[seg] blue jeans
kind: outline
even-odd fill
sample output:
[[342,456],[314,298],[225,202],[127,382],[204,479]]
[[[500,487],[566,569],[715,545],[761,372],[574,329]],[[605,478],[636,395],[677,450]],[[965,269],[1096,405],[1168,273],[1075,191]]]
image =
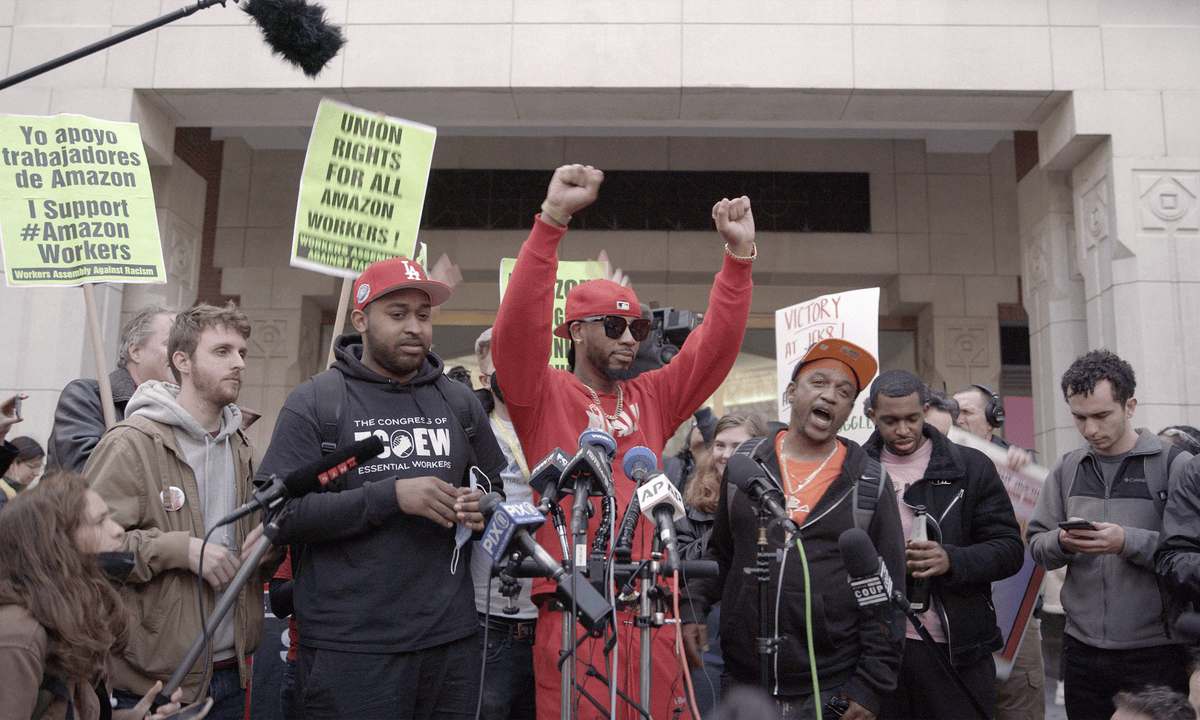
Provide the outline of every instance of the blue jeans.
[[[532,720],[536,718],[535,681],[532,662],[534,638],[520,639],[489,630],[485,655],[485,678],[482,693],[482,719],[487,720]],[[482,648],[483,632],[479,635]]]
[[[240,682],[237,666],[213,671],[208,690],[207,697],[212,697],[215,703],[206,717],[216,720],[243,720],[246,714],[246,693]],[[131,709],[141,700],[141,696],[123,689],[113,690],[113,695],[117,702],[117,709]],[[191,696],[184,696],[181,701],[185,705],[191,704]]]

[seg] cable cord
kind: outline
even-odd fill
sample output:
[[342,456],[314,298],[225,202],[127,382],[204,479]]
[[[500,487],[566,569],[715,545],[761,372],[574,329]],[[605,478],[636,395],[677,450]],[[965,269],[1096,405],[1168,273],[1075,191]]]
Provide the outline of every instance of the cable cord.
[[[799,533],[795,537],[795,544],[801,560],[805,594],[805,612],[806,634],[810,673],[813,687],[813,698],[816,720],[822,720],[822,707],[816,663],[814,638],[812,622],[811,580],[806,556]],[[775,613],[775,633],[777,638],[779,633],[779,618],[783,580],[789,546],[785,545],[785,549],[781,563],[777,591]],[[778,672],[776,668],[776,682],[778,682]]]
[[695,696],[694,688],[689,665],[683,649],[682,632],[682,626],[679,601],[679,594],[680,580],[678,566],[673,572],[673,587],[671,588],[673,597],[673,608],[675,620],[676,650],[676,655],[679,659],[683,672],[687,697],[690,709],[694,718],[698,720],[701,718]]
[[197,580],[197,590],[201,629],[204,640],[204,652],[205,662],[200,684],[197,690],[196,696],[192,699],[192,704],[198,703],[207,684],[211,680],[212,664],[212,646],[208,631],[207,617],[204,608],[204,596],[203,591],[205,583],[203,573],[204,553],[212,533],[224,525],[216,525],[206,533],[203,539],[198,561]]

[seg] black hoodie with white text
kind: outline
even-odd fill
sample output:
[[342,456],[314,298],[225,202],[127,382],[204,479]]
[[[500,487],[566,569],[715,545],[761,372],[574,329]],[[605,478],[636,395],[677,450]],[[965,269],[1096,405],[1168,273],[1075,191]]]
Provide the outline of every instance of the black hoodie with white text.
[[[456,554],[455,530],[401,511],[395,489],[396,479],[432,475],[456,487],[468,486],[467,470],[472,459],[492,481],[492,489],[501,489],[500,471],[506,464],[482,407],[466,386],[443,378],[443,361],[431,352],[413,379],[404,384],[377,374],[361,363],[363,348],[359,334],[340,335],[335,346],[337,360],[329,372],[341,373],[345,380],[347,406],[341,426],[338,448],[374,435],[384,440],[384,452],[331,483],[328,489],[288,501],[280,517],[277,544],[293,544],[295,610],[301,645],[322,649],[374,653],[412,652],[468,637],[479,629],[470,570],[470,541]],[[255,481],[286,474],[322,457],[322,426],[335,411],[319,409],[314,380],[308,380],[288,395]],[[468,398],[474,434],[473,443],[445,394],[460,392]]]

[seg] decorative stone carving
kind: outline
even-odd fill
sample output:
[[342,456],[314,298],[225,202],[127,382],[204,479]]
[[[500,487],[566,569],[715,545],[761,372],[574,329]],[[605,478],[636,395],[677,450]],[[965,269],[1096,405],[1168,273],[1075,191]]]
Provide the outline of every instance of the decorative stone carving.
[[974,368],[986,368],[990,365],[988,329],[985,323],[963,323],[961,324],[948,324],[945,328],[943,351],[946,357],[944,364],[952,368],[966,370]]
[[1025,275],[1028,280],[1027,287],[1027,292],[1031,293],[1046,282],[1049,278],[1049,266],[1047,246],[1048,234],[1044,229],[1039,229],[1025,246]]
[[288,321],[281,319],[264,319],[254,318],[254,329],[248,342],[247,357],[252,358],[287,358],[289,354],[285,343],[288,337]]
[[1200,232],[1200,203],[1196,200],[1200,194],[1200,172],[1134,171],[1134,180],[1138,195],[1136,200],[1139,231],[1151,235],[1173,234],[1180,231]]
[[197,264],[200,239],[199,234],[180,218],[171,214],[168,222],[164,223],[160,230],[164,252],[164,262],[168,282],[180,288],[183,295],[190,295],[195,292],[197,279]]
[[1109,202],[1108,179],[1106,175],[1100,179],[1081,195],[1080,200],[1082,227],[1083,252],[1090,250],[1109,237],[1111,225]]

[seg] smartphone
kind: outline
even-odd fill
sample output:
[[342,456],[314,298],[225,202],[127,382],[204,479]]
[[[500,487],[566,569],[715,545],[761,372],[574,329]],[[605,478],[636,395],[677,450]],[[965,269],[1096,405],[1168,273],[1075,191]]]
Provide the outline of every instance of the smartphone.
[[22,419],[21,410],[22,401],[21,396],[18,392],[14,399],[14,417],[18,419]]
[[1062,529],[1068,531],[1073,530],[1096,530],[1098,529],[1094,524],[1089,521],[1083,520],[1071,520],[1061,522],[1057,525]]

